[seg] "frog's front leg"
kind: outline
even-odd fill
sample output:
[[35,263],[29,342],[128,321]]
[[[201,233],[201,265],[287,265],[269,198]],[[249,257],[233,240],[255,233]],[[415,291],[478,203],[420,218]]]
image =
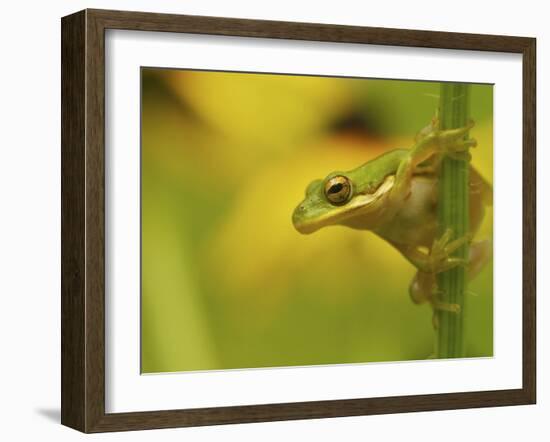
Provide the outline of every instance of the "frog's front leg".
[[454,158],[469,159],[469,149],[476,146],[477,142],[473,139],[463,140],[464,137],[474,125],[474,121],[470,121],[467,126],[461,128],[446,130],[441,130],[435,129],[427,134],[422,136],[419,140],[411,149],[408,155],[402,160],[397,169],[395,177],[395,181],[390,194],[390,199],[395,202],[403,201],[410,194],[411,183],[415,170],[418,170],[419,165],[436,155],[448,155]]

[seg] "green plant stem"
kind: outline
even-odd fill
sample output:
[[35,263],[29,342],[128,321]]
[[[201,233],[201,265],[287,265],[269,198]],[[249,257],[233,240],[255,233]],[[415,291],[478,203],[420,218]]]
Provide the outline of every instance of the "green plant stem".
[[[459,238],[467,234],[469,230],[469,187],[468,183],[469,171],[469,161],[446,157],[442,163],[439,182],[438,215],[440,234],[449,228],[453,230],[453,239]],[[464,319],[466,314],[465,295],[467,280],[466,269],[463,265],[444,272],[440,273],[437,278],[441,301],[450,304],[458,304],[461,310],[459,314],[438,310],[437,353],[438,358],[456,358],[464,356]],[[462,127],[466,125],[469,118],[469,85],[456,83],[442,83],[440,95],[440,107],[439,114],[440,126],[442,130]],[[468,244],[455,251],[452,256],[467,258],[468,254]]]

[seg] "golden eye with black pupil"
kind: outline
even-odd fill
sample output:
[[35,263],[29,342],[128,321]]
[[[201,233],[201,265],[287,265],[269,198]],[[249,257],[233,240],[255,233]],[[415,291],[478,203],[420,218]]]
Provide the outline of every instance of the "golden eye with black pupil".
[[331,204],[336,205],[340,205],[344,204],[350,200],[352,190],[350,181],[347,177],[343,176],[336,176],[331,178],[326,182],[325,187],[325,195],[327,199]]

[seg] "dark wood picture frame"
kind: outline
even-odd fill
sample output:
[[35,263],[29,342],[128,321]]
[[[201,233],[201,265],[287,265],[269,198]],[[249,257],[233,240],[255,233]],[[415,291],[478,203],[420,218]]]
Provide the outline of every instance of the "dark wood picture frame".
[[[536,285],[536,94],[536,42],[533,38],[315,24],[99,10],[86,10],[62,18],[62,321],[62,401],[61,420],[63,424],[84,432],[98,432],[347,416],[527,404],[536,403],[536,383],[535,291]],[[523,386],[519,389],[291,403],[109,414],[105,412],[105,271],[104,267],[105,237],[105,29],[136,30],[349,43],[502,52],[522,54],[523,63]]]

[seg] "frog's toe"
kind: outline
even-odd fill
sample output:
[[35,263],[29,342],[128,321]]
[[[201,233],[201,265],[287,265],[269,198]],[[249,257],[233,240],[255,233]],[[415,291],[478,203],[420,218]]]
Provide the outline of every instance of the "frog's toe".
[[452,253],[464,245],[471,242],[474,236],[470,233],[468,233],[457,239],[450,241],[445,244],[443,249],[446,254],[450,254]]
[[448,151],[447,156],[455,160],[464,161],[469,163],[471,161],[472,157],[470,153],[468,152],[449,152]]
[[447,147],[447,154],[466,152],[471,148],[473,148],[477,147],[477,140],[472,138],[470,138],[466,140],[462,140],[455,143],[451,144]]
[[468,261],[466,259],[455,257],[448,257],[441,260],[436,263],[433,267],[433,273],[439,273],[461,266],[465,267],[468,265]]
[[453,303],[447,303],[439,301],[435,301],[434,304],[434,309],[436,310],[443,311],[451,313],[459,314],[461,311],[461,307],[459,304]]
[[431,253],[432,255],[440,253],[451,239],[453,235],[453,229],[449,227],[445,229],[445,231],[440,237],[435,239],[433,243]]
[[448,228],[439,239],[436,239],[433,244],[430,254],[430,258],[434,267],[434,271],[439,272],[463,263],[461,258],[450,257],[450,255],[464,245],[471,242],[473,237],[472,233],[468,233],[456,239],[452,240],[451,239],[453,235],[453,229]]
[[435,296],[431,303],[433,308],[432,321],[432,325],[435,331],[439,329],[439,313],[440,311],[456,314],[460,314],[461,310],[461,305],[454,303],[446,303],[441,301]]

